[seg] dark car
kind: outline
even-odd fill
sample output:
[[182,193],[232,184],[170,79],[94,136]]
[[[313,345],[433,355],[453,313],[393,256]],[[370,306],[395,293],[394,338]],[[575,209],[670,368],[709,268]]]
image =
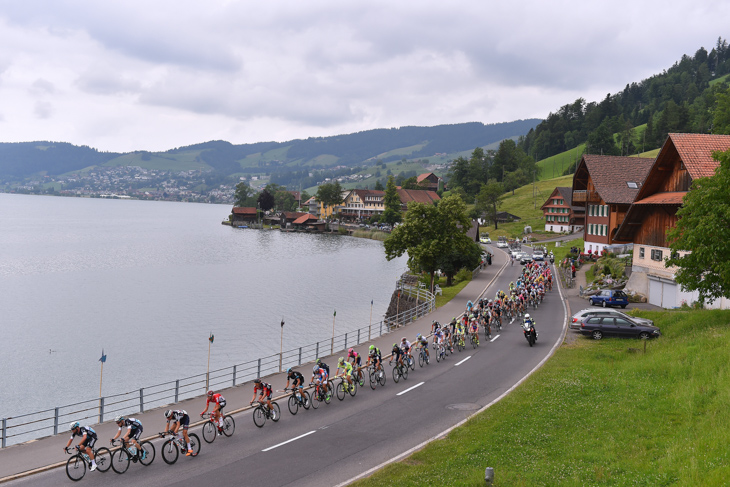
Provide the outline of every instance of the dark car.
[[588,316],[581,322],[580,333],[589,336],[599,341],[604,336],[620,336],[633,337],[643,339],[647,339],[661,336],[659,328],[655,326],[645,325],[637,323],[627,318],[619,317],[597,316]]
[[577,312],[572,316],[568,328],[576,330],[580,329],[581,324],[584,319],[589,316],[598,316],[619,317],[626,318],[638,324],[654,326],[654,322],[649,319],[641,318],[627,315],[626,313],[612,309],[596,309],[587,308]]
[[621,308],[625,308],[629,304],[627,295],[622,290],[600,290],[598,293],[590,297],[589,301],[592,306],[599,305],[606,307],[620,306]]
[[524,265],[533,261],[532,257],[529,254],[522,252],[519,257],[520,261],[520,264]]

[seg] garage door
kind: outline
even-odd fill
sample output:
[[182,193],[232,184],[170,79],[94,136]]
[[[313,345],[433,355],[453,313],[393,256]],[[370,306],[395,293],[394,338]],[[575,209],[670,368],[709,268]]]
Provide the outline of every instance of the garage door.
[[678,306],[677,302],[677,285],[673,283],[662,282],[662,294],[663,298],[662,307],[665,308],[670,309],[674,308]]
[[649,279],[649,296],[648,300],[650,304],[661,307],[663,287],[661,281]]

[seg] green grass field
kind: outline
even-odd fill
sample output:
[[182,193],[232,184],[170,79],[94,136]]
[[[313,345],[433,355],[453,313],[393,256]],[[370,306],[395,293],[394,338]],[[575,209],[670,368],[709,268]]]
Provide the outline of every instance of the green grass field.
[[730,345],[730,310],[644,312],[638,313],[653,320],[662,328],[663,337],[648,342],[614,338],[595,341],[580,337],[569,345],[563,345],[546,364],[504,399],[422,450],[356,484],[361,486],[484,485],[484,469],[488,466],[495,469],[495,486],[728,486],[730,464],[727,445],[730,435],[730,365],[727,358]]

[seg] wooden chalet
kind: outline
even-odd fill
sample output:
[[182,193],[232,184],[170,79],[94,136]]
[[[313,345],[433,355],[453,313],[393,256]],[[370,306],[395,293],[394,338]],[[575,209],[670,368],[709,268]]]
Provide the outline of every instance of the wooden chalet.
[[545,232],[573,232],[582,228],[584,224],[585,214],[585,210],[583,206],[572,206],[572,187],[556,187],[546,201],[541,207],[545,221]]
[[439,190],[442,183],[442,178],[438,177],[438,176],[431,172],[418,175],[416,179],[419,186],[426,190],[434,191],[434,192]]
[[[628,290],[647,296],[649,303],[666,308],[679,307],[684,299],[688,304],[698,300],[698,293],[684,292],[674,280],[675,268],[665,268],[664,261],[670,254],[666,237],[667,230],[675,226],[677,221],[677,211],[695,179],[713,176],[719,164],[711,155],[716,151],[727,151],[730,147],[730,135],[688,134],[669,134],[637,195],[636,200],[631,206],[616,233],[616,239],[634,242],[634,248],[631,277],[627,286]],[[724,298],[713,303],[712,307],[730,308],[730,300]]]
[[626,243],[631,241],[617,239],[616,231],[623,221],[629,208],[634,201],[655,159],[617,156],[605,156],[584,154],[576,169],[573,180],[572,193],[572,206],[583,206],[585,218],[583,233],[584,237],[584,252],[601,253],[606,246],[618,243]]
[[412,201],[428,204],[434,204],[441,199],[435,191],[425,190],[410,190],[399,188],[398,187],[397,192],[400,198],[403,212],[407,210],[407,204]]
[[257,221],[257,208],[249,207],[233,207],[232,212],[232,216],[231,221],[234,226],[251,223]]

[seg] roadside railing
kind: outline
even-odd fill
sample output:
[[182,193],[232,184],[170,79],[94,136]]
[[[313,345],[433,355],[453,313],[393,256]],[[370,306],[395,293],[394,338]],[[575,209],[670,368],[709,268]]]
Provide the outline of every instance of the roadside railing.
[[209,389],[219,389],[236,386],[252,380],[285,370],[360,344],[390,332],[432,312],[435,308],[435,296],[427,291],[398,280],[397,289],[415,298],[419,304],[414,308],[372,324],[304,346],[204,373],[126,392],[44,410],[0,419],[0,446],[2,447],[58,433],[67,430],[66,423],[73,421],[101,423],[115,416],[142,413],[147,410],[199,396]]

